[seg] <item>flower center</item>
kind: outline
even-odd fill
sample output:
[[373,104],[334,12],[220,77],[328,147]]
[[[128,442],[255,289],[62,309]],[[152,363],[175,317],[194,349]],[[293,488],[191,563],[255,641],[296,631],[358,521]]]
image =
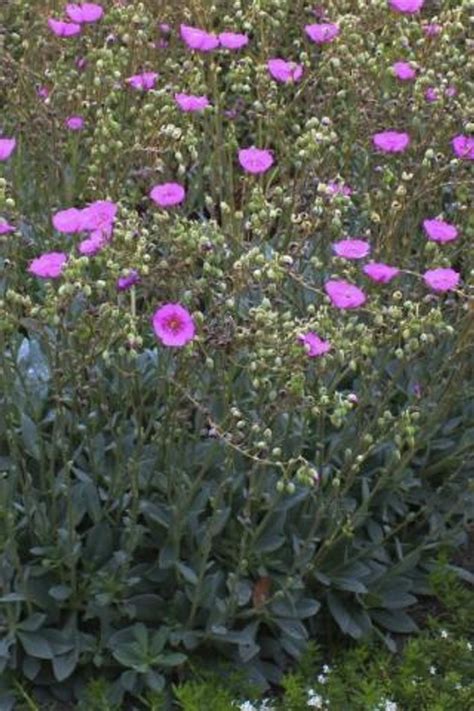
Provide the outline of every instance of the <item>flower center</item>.
[[179,317],[175,315],[171,315],[167,320],[166,325],[167,329],[171,331],[175,334],[179,332],[181,329],[182,325],[181,321]]

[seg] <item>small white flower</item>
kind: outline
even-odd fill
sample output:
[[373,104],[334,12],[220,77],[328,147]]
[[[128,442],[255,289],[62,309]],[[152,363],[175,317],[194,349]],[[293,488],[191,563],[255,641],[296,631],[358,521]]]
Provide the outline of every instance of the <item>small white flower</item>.
[[436,671],[436,667],[432,665],[431,667],[430,665],[429,671],[431,675],[436,675],[437,669]]
[[250,701],[246,701],[241,703],[240,703],[239,707],[238,705],[239,711],[257,711],[256,707]]
[[467,647],[468,651],[472,651],[473,649],[473,645],[469,642],[467,642]]
[[447,631],[443,629],[440,634],[443,639],[447,639],[448,637],[448,633]]
[[397,703],[390,700],[386,700],[385,702],[384,711],[398,711],[398,707]]
[[324,674],[328,674],[330,671],[330,667],[327,665],[323,665],[322,670]]
[[327,681],[327,679],[325,675],[324,674],[320,674],[319,676],[318,674],[317,680],[320,684],[324,685]]
[[322,709],[324,701],[321,695],[312,693],[314,694],[310,695],[307,701],[307,706],[310,707],[318,709]]

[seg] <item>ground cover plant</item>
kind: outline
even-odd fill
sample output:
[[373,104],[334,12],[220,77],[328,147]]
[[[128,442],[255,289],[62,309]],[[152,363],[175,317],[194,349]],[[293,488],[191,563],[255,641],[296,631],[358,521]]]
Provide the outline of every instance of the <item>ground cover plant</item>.
[[184,677],[194,658],[225,658],[261,689],[278,682],[311,640],[377,638],[393,652],[396,635],[417,631],[409,609],[429,590],[427,579],[440,548],[462,546],[473,513],[474,391],[472,347],[474,262],[472,205],[473,115],[471,0],[436,2],[417,0],[336,0],[318,6],[298,0],[63,3],[13,0],[1,8],[0,229],[1,248],[0,569],[0,669],[4,708],[12,708],[16,684],[26,682],[33,698],[75,703],[84,697],[91,674],[107,683],[109,703],[128,707]]

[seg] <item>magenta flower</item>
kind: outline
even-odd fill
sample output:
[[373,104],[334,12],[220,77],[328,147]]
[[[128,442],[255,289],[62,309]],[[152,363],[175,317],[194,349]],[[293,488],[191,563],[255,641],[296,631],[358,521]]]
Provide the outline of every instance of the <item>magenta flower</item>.
[[27,271],[41,278],[59,278],[68,259],[66,254],[61,252],[51,252],[49,253],[45,253],[31,262]]
[[190,49],[203,52],[209,52],[215,49],[219,46],[219,40],[217,36],[201,29],[192,27],[182,24],[180,27],[180,34],[181,38]]
[[140,277],[137,271],[132,269],[133,270],[129,270],[128,275],[122,276],[117,279],[116,286],[117,291],[124,291],[129,289],[140,281]]
[[270,74],[275,80],[284,83],[291,83],[296,82],[303,76],[303,66],[294,62],[290,62],[280,58],[272,58],[267,63],[267,67]]
[[114,221],[118,210],[117,206],[114,202],[106,200],[100,200],[92,203],[81,211],[81,228],[86,231],[91,231],[102,230],[106,231],[111,230]]
[[[461,159],[474,160],[474,137],[463,135],[458,135],[452,139],[451,143],[454,152],[457,157]],[[1,157],[1,151],[0,153],[0,159]]]
[[456,239],[458,235],[458,231],[455,226],[439,219],[425,219],[423,222],[423,226],[424,230],[427,235],[429,240],[441,243],[444,243],[452,241]]
[[182,93],[176,93],[174,96],[175,101],[183,112],[199,112],[210,106],[210,102],[206,96],[200,96]]
[[36,93],[38,97],[39,98],[45,101],[48,99],[50,92],[49,88],[45,85],[41,85],[36,88]]
[[110,226],[92,231],[88,238],[79,242],[78,249],[81,254],[87,256],[92,256],[98,253],[109,243],[112,235],[112,227]]
[[449,85],[451,86],[446,87],[445,92],[445,96],[449,98],[452,98],[456,96],[457,94],[457,90],[455,86],[453,85]]
[[367,256],[370,252],[370,244],[364,240],[358,239],[347,239],[336,242],[333,246],[333,250],[337,256],[350,260],[357,259],[361,259]]
[[150,193],[150,198],[161,207],[171,207],[182,203],[185,199],[185,190],[183,186],[177,183],[170,182],[170,183],[159,184],[153,187]]
[[407,14],[413,14],[418,12],[422,7],[424,3],[424,0],[389,0],[389,4],[392,9],[399,12]]
[[442,30],[442,26],[438,24],[434,23],[429,23],[424,25],[423,24],[422,30],[426,36],[430,37],[434,37],[438,35]]
[[51,30],[56,36],[66,38],[78,35],[81,31],[81,25],[76,23],[71,23],[51,18],[48,21],[48,25]]
[[131,76],[124,81],[137,90],[148,91],[154,88],[157,79],[159,74],[155,72],[143,72],[143,73]]
[[264,149],[260,149],[253,147],[239,150],[238,157],[239,162],[243,169],[252,174],[258,174],[266,172],[273,164],[274,160],[271,151]]
[[0,220],[0,235],[8,234],[15,231],[16,227],[3,220]]
[[92,23],[101,19],[104,13],[102,6],[94,3],[87,3],[77,3],[66,4],[66,13],[72,21],[79,24],[86,23]]
[[354,309],[364,304],[366,300],[366,296],[361,289],[344,280],[330,280],[325,283],[324,288],[331,301],[334,306],[340,309]]
[[75,208],[71,208],[59,211],[52,216],[52,222],[55,229],[59,232],[67,234],[71,234],[79,232],[83,229],[82,222],[82,211]]
[[322,340],[316,332],[309,332],[308,333],[299,335],[298,339],[304,346],[309,357],[318,357],[323,355],[331,349],[331,344],[327,341]]
[[339,35],[340,31],[339,26],[333,23],[316,23],[314,24],[306,25],[304,29],[307,35],[314,43],[319,44],[330,43]]
[[425,90],[424,94],[425,100],[430,103],[436,102],[437,101],[439,97],[437,89],[434,87],[429,87]]
[[222,47],[226,49],[232,50],[236,50],[240,49],[248,44],[249,40],[248,36],[245,34],[230,32],[223,32],[218,35],[218,39]]
[[402,61],[396,61],[392,66],[395,75],[399,80],[404,81],[408,81],[412,80],[416,78],[416,70],[408,62]]
[[382,132],[372,135],[372,140],[374,145],[378,150],[389,153],[397,153],[402,152],[410,145],[410,136],[406,133],[390,130]]
[[363,267],[363,273],[376,283],[382,283],[384,284],[389,282],[401,272],[398,268],[382,263],[369,263]]
[[65,124],[68,129],[72,131],[78,131],[83,129],[85,124],[84,118],[80,116],[72,116],[66,119]]
[[158,309],[154,314],[152,319],[153,327],[155,334],[165,346],[174,347],[181,347],[192,341],[195,336],[195,325],[192,316],[184,307],[179,304],[169,303]]
[[8,159],[16,148],[16,138],[0,138],[0,162]]
[[443,292],[455,289],[458,285],[460,280],[460,274],[451,268],[437,268],[435,269],[427,270],[423,275],[423,279],[426,285],[434,291],[437,292]]

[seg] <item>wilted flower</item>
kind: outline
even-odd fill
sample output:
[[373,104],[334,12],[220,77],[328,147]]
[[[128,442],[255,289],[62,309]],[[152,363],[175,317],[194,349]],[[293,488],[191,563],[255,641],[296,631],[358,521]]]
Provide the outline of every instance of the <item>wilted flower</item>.
[[56,36],[65,38],[75,36],[81,33],[81,25],[76,23],[61,21],[63,20],[57,20],[51,17],[48,21],[48,25],[51,30]]
[[132,269],[125,275],[118,278],[116,283],[116,287],[117,291],[124,291],[129,289],[140,281],[140,277],[137,271]]
[[8,234],[9,233],[14,232],[16,228],[12,225],[6,221],[2,220],[0,220],[0,235]]
[[439,219],[425,219],[423,222],[423,227],[428,237],[428,239],[433,241],[443,243],[452,241],[456,239],[458,235],[458,231],[455,226]]
[[460,274],[451,268],[437,268],[435,269],[428,270],[423,274],[423,278],[426,285],[434,291],[439,292],[443,292],[455,289],[458,285],[460,280]]
[[192,341],[195,335],[195,325],[191,314],[182,305],[175,303],[170,303],[161,307],[154,313],[152,321],[155,334],[165,346],[176,347],[181,347]]
[[271,151],[264,149],[260,149],[253,147],[239,150],[238,155],[239,162],[242,167],[245,170],[250,173],[257,174],[265,172],[273,165],[274,160]]
[[101,19],[103,15],[103,9],[100,5],[93,3],[89,3],[72,3],[66,5],[66,13],[73,22],[81,24],[84,23],[92,23]]
[[216,49],[219,45],[219,40],[217,36],[201,29],[192,27],[182,24],[180,27],[180,36],[187,46],[191,49],[204,52],[208,52]]
[[346,239],[335,243],[333,246],[333,250],[337,256],[347,259],[361,259],[367,256],[370,252],[370,244],[364,240],[358,239]]
[[446,87],[445,92],[445,96],[449,98],[452,98],[456,96],[457,94],[457,90],[455,86],[453,85],[449,85],[451,86]]
[[393,153],[403,152],[407,148],[410,143],[410,139],[409,134],[390,130],[382,132],[372,135],[372,140],[375,147],[379,150],[384,152]]
[[402,61],[396,61],[392,66],[395,76],[399,79],[403,81],[408,81],[412,80],[416,78],[416,70],[408,62]]
[[211,104],[206,96],[201,96],[193,95],[182,93],[176,93],[174,96],[175,101],[183,112],[197,112],[202,111]]
[[331,43],[339,34],[340,30],[339,26],[333,23],[316,23],[314,24],[306,25],[304,29],[308,37],[317,44]]
[[9,158],[15,149],[16,145],[16,138],[0,138],[0,161],[6,160]]
[[357,287],[344,280],[330,280],[325,283],[324,288],[332,303],[336,307],[342,309],[353,309],[357,308],[365,303],[366,297],[363,291]]
[[438,100],[439,97],[437,89],[434,87],[428,87],[425,91],[424,96],[427,102],[432,103]]
[[80,116],[72,116],[67,118],[65,124],[68,129],[72,131],[79,131],[84,127],[85,123],[84,118]]
[[67,254],[60,252],[50,252],[42,255],[31,262],[28,268],[29,272],[41,278],[57,278],[60,276],[67,261]]
[[170,182],[170,183],[159,184],[153,187],[150,193],[150,198],[161,207],[170,207],[182,203],[185,198],[185,190],[183,186],[177,183]]
[[303,66],[294,62],[290,62],[280,58],[273,58],[268,61],[267,66],[269,72],[274,79],[283,83],[290,83],[297,82],[302,77],[303,71]]
[[48,99],[50,92],[49,88],[45,85],[41,85],[36,88],[36,93],[38,97],[39,98],[44,100]]
[[144,72],[139,74],[133,75],[125,80],[130,86],[137,90],[148,91],[154,88],[157,79],[159,74],[155,72]]
[[348,197],[352,195],[353,191],[351,187],[345,184],[339,180],[335,180],[333,181],[329,181],[326,185],[328,192],[334,195],[342,195]]
[[400,273],[400,271],[397,267],[390,266],[384,263],[374,263],[376,262],[367,264],[363,268],[363,273],[376,283],[387,283]]
[[424,3],[424,0],[389,0],[389,4],[392,9],[402,13],[409,14],[413,14],[419,11],[422,7]]
[[430,37],[434,37],[438,35],[442,30],[442,26],[436,23],[429,23],[422,26],[422,30],[426,36]]
[[469,160],[474,160],[474,137],[464,135],[460,134],[453,138],[451,142],[456,157]]
[[246,34],[230,32],[223,32],[218,35],[218,39],[222,47],[226,49],[232,50],[236,50],[240,49],[248,44],[249,40],[248,36]]
[[328,341],[324,341],[316,332],[309,332],[308,333],[299,335],[298,339],[304,346],[309,357],[318,357],[323,355],[331,349],[331,345]]

